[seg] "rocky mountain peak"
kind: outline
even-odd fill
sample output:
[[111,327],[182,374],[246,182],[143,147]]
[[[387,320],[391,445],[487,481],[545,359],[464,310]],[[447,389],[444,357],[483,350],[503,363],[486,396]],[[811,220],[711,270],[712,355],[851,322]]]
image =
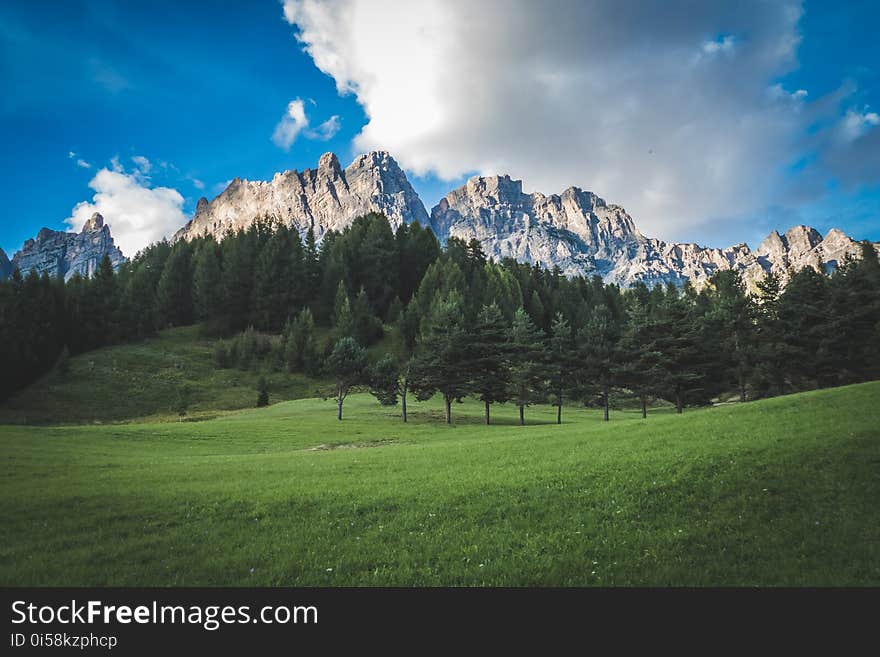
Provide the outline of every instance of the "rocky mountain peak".
[[99,213],[95,212],[84,224],[81,232],[93,231],[102,229],[105,225],[103,216]]
[[811,249],[820,243],[823,239],[821,234],[813,228],[803,225],[798,225],[787,230],[784,237],[788,248],[803,251]]
[[278,173],[269,181],[251,181],[234,179],[222,193],[210,201],[200,202],[192,220],[174,236],[177,240],[210,234],[220,241],[228,230],[246,229],[257,217],[268,215],[299,231],[302,236],[311,228],[319,242],[328,230],[342,231],[356,217],[373,211],[385,214],[395,229],[402,223],[417,221],[426,224],[428,216],[421,201],[397,163],[386,151],[375,151],[358,157],[343,170],[335,153],[325,153],[319,160],[316,168]]
[[[87,277],[93,275],[104,256],[109,256],[114,268],[119,268],[126,260],[120,249],[116,247],[109,228],[99,213],[94,213],[90,219],[86,221],[80,233],[57,231],[44,227],[38,233],[35,239],[28,239],[13,258],[7,276],[16,267],[26,276],[32,269],[40,275],[45,273],[52,277],[61,277],[68,281],[75,273]],[[0,278],[4,278],[2,258],[0,258]]]

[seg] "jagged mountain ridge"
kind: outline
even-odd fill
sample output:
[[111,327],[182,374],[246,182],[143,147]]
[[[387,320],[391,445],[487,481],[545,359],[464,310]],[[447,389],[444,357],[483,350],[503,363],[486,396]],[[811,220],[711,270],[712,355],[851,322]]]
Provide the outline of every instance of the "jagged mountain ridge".
[[57,231],[46,228],[41,229],[35,238],[27,240],[21,249],[14,255],[7,275],[17,268],[25,275],[34,269],[40,275],[46,273],[52,277],[61,276],[67,281],[77,273],[88,278],[94,273],[103,257],[108,255],[115,269],[125,262],[125,258],[120,249],[116,247],[109,228],[101,214],[95,213],[85,223],[80,233]]
[[320,158],[317,169],[295,170],[276,174],[271,181],[249,181],[236,178],[223,192],[210,202],[203,198],[199,200],[193,219],[175,235],[174,239],[189,239],[209,234],[220,240],[227,231],[245,228],[257,217],[268,215],[296,229],[304,236],[311,227],[318,242],[328,230],[342,231],[355,217],[371,212],[384,213],[395,229],[402,223],[428,222],[428,215],[420,199],[396,161],[387,152],[375,151],[358,157],[343,171],[335,154],[327,153]]
[[[328,230],[342,231],[356,217],[371,211],[386,214],[393,227],[416,221],[429,226],[444,244],[449,238],[478,239],[487,255],[496,259],[507,257],[548,268],[558,267],[567,275],[599,275],[606,281],[628,286],[640,281],[650,284],[691,281],[698,287],[719,268],[740,270],[750,288],[769,271],[777,272],[784,282],[789,272],[806,266],[831,268],[848,256],[859,256],[860,244],[834,228],[824,237],[811,227],[795,226],[782,235],[774,230],[754,252],[744,243],[722,249],[702,247],[696,244],[668,242],[642,235],[624,208],[609,203],[593,193],[572,186],[560,194],[523,193],[522,182],[506,176],[476,176],[448,194],[428,213],[407,177],[391,155],[381,150],[359,156],[343,170],[334,154],[325,152],[315,169],[277,173],[270,182],[235,179],[214,200],[200,199],[192,219],[174,235],[175,240],[211,235],[220,241],[228,231],[246,228],[258,217],[269,215],[297,229],[303,236],[312,227],[319,242]],[[25,273],[31,269],[69,278],[75,273],[91,275],[106,252],[117,268],[124,260],[101,216],[96,213],[79,234],[42,229],[35,239],[28,240],[11,262],[0,251],[0,279],[17,267]]]
[[833,265],[848,255],[858,255],[859,244],[835,228],[824,239],[813,228],[798,226],[781,235],[774,231],[754,252],[744,243],[723,249],[702,247],[691,243],[676,243],[643,236],[623,207],[608,203],[595,194],[572,186],[561,194],[523,193],[522,182],[506,176],[476,176],[448,194],[428,214],[404,173],[389,152],[375,151],[358,157],[343,171],[336,156],[328,152],[321,157],[317,168],[279,173],[267,182],[235,179],[215,200],[200,199],[193,219],[174,236],[179,240],[210,234],[221,240],[227,231],[248,227],[258,216],[271,215],[304,234],[311,226],[319,242],[327,230],[342,230],[357,216],[372,211],[386,213],[393,227],[416,220],[431,227],[442,243],[452,237],[479,240],[488,256],[498,259],[505,257],[550,268],[557,266],[567,275],[599,275],[606,281],[628,286],[640,280],[648,284],[691,281],[698,286],[719,269],[738,269],[751,287],[770,270],[786,279],[789,267]]
[[640,281],[650,285],[670,282],[681,284],[688,280],[698,287],[716,271],[722,269],[738,269],[750,288],[770,271],[778,273],[784,282],[790,269],[833,267],[847,256],[859,256],[860,245],[837,229],[832,229],[824,239],[815,229],[804,226],[793,227],[783,235],[772,232],[754,252],[744,243],[722,249],[702,247],[691,243],[675,243],[643,236],[637,229],[633,220],[622,207],[608,203],[593,193],[572,186],[560,194],[523,193],[522,182],[506,176],[475,176],[443,198],[432,210],[429,224],[443,242],[454,236],[464,240],[477,239],[488,256],[498,259],[506,257],[550,268],[557,266],[567,275],[599,275],[607,282],[628,286]]

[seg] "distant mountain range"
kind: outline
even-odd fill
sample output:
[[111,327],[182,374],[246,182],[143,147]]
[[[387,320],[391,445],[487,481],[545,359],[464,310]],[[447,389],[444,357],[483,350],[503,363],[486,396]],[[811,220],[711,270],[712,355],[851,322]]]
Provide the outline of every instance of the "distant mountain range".
[[[595,194],[572,186],[560,194],[523,193],[522,183],[507,176],[476,176],[448,194],[428,213],[403,170],[388,152],[378,151],[359,156],[344,170],[333,153],[324,153],[315,169],[277,173],[270,182],[235,179],[214,200],[199,199],[194,217],[173,236],[175,240],[211,235],[220,240],[228,231],[247,227],[258,217],[269,215],[298,230],[304,236],[311,227],[319,242],[328,230],[342,231],[356,217],[371,211],[386,214],[393,227],[416,221],[431,228],[444,244],[450,237],[479,240],[488,256],[498,259],[507,257],[548,268],[558,267],[567,275],[600,275],[605,281],[627,286],[639,281],[649,284],[691,281],[698,286],[719,269],[739,270],[750,286],[773,270],[785,281],[789,271],[808,267],[832,269],[847,256],[859,256],[860,244],[835,228],[823,236],[813,228],[797,225],[781,235],[774,230],[754,252],[744,243],[722,249],[702,247],[692,243],[676,243],[643,236],[623,207],[610,204]],[[35,240],[29,240],[10,262],[0,250],[0,278],[17,266],[23,271],[32,268],[68,278],[76,271],[88,276],[106,252],[117,266],[123,259],[100,215],[94,215],[79,234],[42,229]]]

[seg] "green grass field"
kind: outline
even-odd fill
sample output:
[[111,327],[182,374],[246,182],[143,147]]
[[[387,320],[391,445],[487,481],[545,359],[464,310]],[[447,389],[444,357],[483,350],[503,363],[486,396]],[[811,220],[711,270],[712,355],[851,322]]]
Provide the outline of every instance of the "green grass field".
[[[443,426],[440,400],[411,404],[411,423],[402,425],[395,409],[382,408],[367,394],[346,401],[344,422],[336,422],[334,402],[307,398],[225,415],[201,422],[162,422],[91,426],[0,426],[0,509],[3,519],[0,546],[0,584],[11,585],[879,585],[880,574],[880,382],[674,414],[663,410],[643,421],[636,413],[618,411],[606,425],[595,410],[566,408],[564,425],[557,427],[552,407],[530,407],[525,428],[515,425],[516,408],[498,406],[493,427],[480,424],[482,408],[476,401],[454,406],[455,426]],[[135,404],[113,396],[110,387],[99,390],[109,404]]]

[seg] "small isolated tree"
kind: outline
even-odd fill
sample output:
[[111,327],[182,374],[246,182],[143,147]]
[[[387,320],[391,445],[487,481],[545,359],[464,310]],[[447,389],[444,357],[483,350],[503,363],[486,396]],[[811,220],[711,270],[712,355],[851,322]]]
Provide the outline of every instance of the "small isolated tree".
[[407,423],[406,398],[406,385],[407,378],[406,374],[407,366],[401,367],[393,356],[386,355],[370,368],[368,374],[371,394],[384,406],[393,406],[397,404],[399,396],[402,401],[402,422]]
[[257,388],[258,396],[256,406],[259,407],[264,407],[269,405],[269,395],[267,379],[262,375],[258,381]]
[[543,371],[543,362],[545,357],[544,336],[543,332],[535,326],[525,309],[521,308],[516,311],[510,333],[510,347],[512,355],[510,373],[514,399],[519,409],[520,424],[524,425],[524,408],[532,402],[535,395],[541,388],[544,382]]
[[338,412],[338,420],[342,420],[343,401],[349,393],[352,387],[364,381],[367,365],[367,357],[366,352],[352,337],[343,337],[337,341],[327,360],[327,372],[335,379],[336,397]]

